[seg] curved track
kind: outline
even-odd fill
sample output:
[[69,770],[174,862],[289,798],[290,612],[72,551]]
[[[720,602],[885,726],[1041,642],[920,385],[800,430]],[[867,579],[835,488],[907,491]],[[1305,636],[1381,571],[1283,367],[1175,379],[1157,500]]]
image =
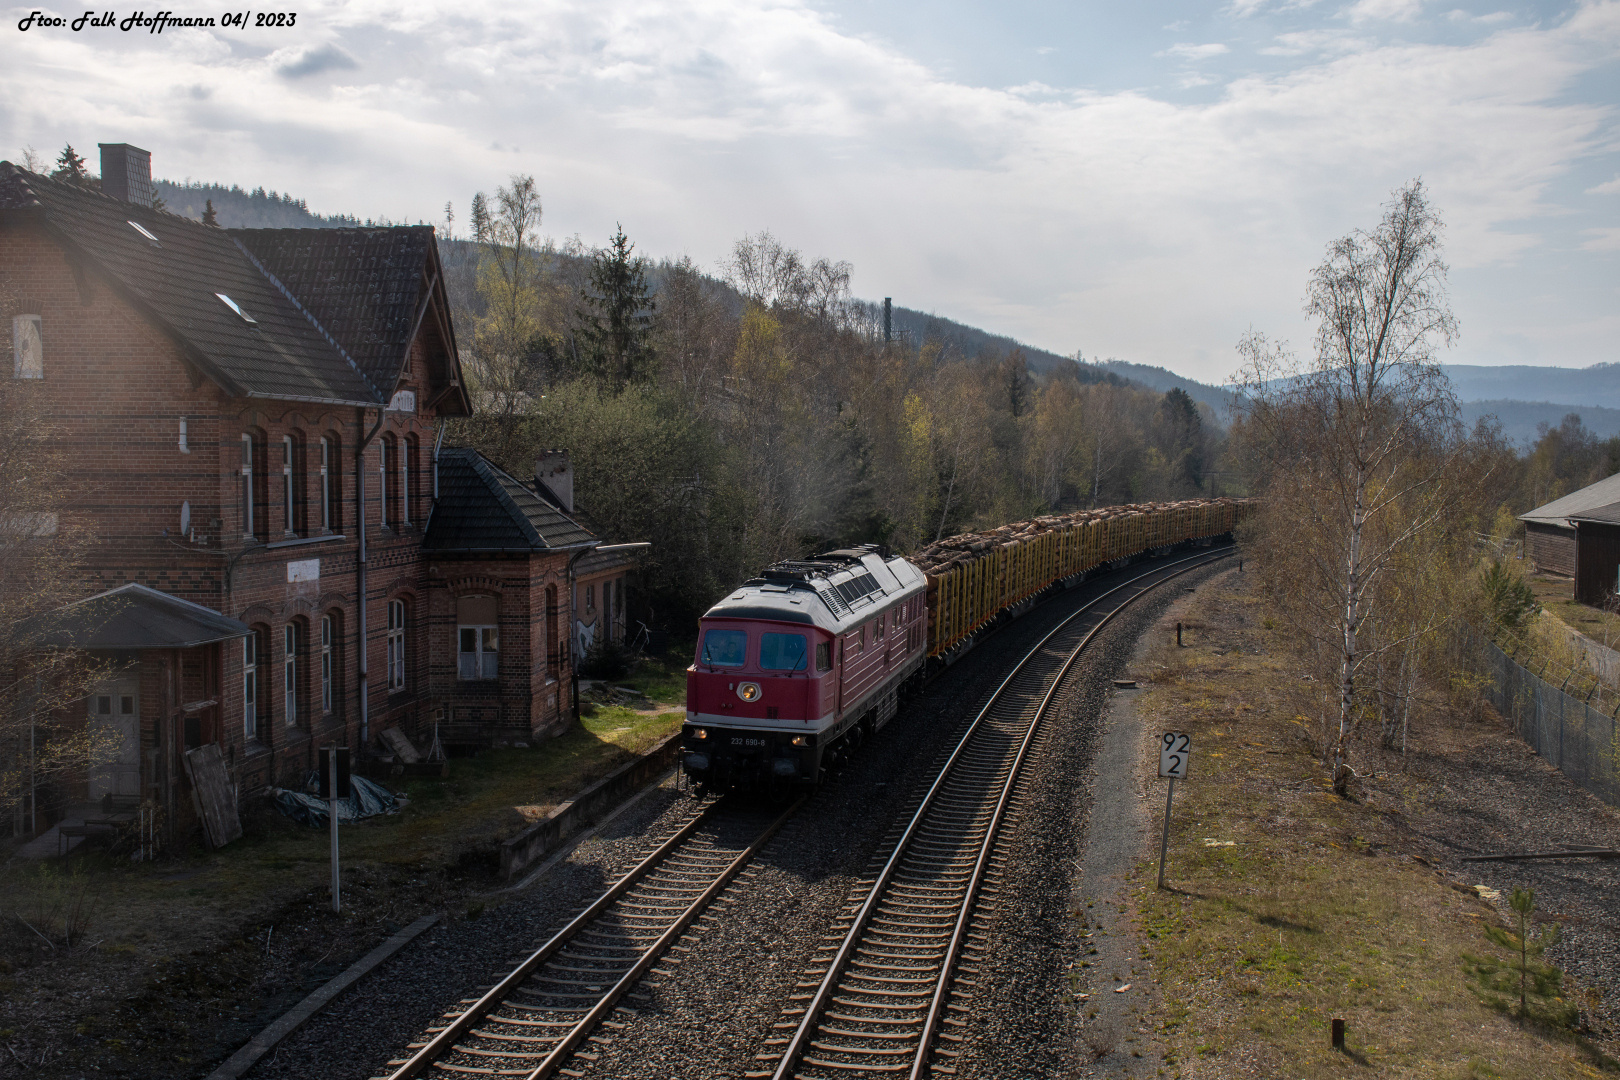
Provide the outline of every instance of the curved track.
[[466,1000],[412,1046],[412,1056],[389,1062],[388,1080],[407,1080],[414,1077],[519,1076],[536,1080],[553,1075],[572,1057],[594,1058],[582,1048],[613,1010],[803,803],[795,802],[758,832],[757,813],[720,814],[723,798],[707,805],[572,921],[479,998]]
[[999,830],[1032,739],[1066,674],[1086,646],[1114,615],[1156,586],[1226,555],[1218,550],[1159,565],[1093,599],[1048,634],[1018,664],[974,720],[930,788],[840,942],[826,947],[815,963],[821,982],[800,998],[806,1005],[791,1037],[771,1041],[782,1047],[774,1071],[749,1074],[781,1080],[823,1080],[868,1074],[907,1075],[915,1080],[934,1071],[949,1073],[955,1053],[946,1045],[960,1037],[942,1029],[963,1023],[947,1013],[966,1009],[950,1000],[953,984],[971,985],[978,939],[971,922]]

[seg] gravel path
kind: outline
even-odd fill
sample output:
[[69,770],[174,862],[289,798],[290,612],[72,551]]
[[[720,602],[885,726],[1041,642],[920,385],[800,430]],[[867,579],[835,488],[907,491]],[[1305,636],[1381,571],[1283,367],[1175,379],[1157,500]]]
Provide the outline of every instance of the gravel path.
[[[1123,672],[1144,632],[1185,592],[1227,569],[1225,562],[1187,574],[1164,589],[1136,603],[1104,630],[1069,674],[1059,707],[1048,723],[1039,754],[1027,767],[1021,795],[1026,809],[997,847],[1007,858],[1001,905],[992,917],[987,952],[958,1070],[963,1077],[1050,1077],[1079,1075],[1099,1057],[1117,1050],[1132,1062],[1128,1040],[1140,1037],[1134,1014],[1141,992],[1098,1021],[1085,1015],[1093,1009],[1083,992],[1112,998],[1114,986],[1137,981],[1128,968],[1094,970],[1079,965],[1096,962],[1084,933],[1100,924],[1111,930],[1116,910],[1091,890],[1112,872],[1128,870],[1138,857],[1129,822],[1094,818],[1094,809],[1118,812],[1101,785],[1123,783],[1133,802],[1140,783],[1133,772],[1122,780],[1097,767],[1097,753],[1115,749],[1103,740],[1109,706],[1116,695],[1110,681]],[[1095,868],[1101,873],[1088,879],[1081,861],[1093,826],[1105,833],[1118,864]],[[1123,966],[1131,957],[1107,957]]]

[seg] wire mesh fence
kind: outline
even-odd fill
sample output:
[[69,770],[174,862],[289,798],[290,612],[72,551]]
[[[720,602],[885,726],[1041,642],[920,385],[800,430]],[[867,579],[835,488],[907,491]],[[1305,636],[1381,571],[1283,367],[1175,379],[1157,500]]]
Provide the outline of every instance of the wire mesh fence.
[[1501,644],[1468,624],[1461,625],[1465,656],[1485,678],[1482,690],[1490,702],[1537,753],[1577,783],[1612,805],[1620,805],[1620,727],[1620,694],[1577,666],[1566,665],[1550,657],[1537,655],[1522,638],[1503,633]]

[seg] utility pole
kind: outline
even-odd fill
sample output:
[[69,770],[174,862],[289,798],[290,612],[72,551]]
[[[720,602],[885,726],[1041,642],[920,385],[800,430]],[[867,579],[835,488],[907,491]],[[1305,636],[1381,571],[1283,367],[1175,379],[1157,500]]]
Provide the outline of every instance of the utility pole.
[[883,304],[883,332],[885,345],[892,341],[892,298],[886,297]]

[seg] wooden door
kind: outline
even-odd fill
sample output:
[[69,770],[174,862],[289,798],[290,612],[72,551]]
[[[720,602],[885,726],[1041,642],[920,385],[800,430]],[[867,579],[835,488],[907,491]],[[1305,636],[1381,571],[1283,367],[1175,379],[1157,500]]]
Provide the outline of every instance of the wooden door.
[[139,797],[140,791],[138,680],[130,678],[109,681],[87,699],[89,731],[92,737],[92,752],[96,761],[89,774],[89,796],[92,801],[101,800],[105,795]]

